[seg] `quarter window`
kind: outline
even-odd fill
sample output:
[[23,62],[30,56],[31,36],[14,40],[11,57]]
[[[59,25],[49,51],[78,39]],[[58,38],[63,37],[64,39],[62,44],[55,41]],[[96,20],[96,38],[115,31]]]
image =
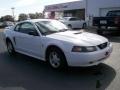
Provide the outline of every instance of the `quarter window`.
[[15,28],[14,31],[19,31],[20,27],[19,23]]

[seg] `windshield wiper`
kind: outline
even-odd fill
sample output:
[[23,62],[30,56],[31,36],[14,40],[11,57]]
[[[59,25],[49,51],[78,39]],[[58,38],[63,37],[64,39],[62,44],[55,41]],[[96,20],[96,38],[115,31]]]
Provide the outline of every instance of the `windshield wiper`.
[[45,32],[42,34],[47,35],[58,32],[56,31],[49,31]]
[[57,32],[64,32],[70,30],[68,29],[62,29]]

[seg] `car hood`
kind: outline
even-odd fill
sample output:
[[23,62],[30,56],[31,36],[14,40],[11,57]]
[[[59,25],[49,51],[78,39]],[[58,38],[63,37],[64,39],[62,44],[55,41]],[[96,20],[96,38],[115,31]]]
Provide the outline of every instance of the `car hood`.
[[98,45],[109,41],[104,37],[96,34],[86,32],[78,31],[64,31],[66,32],[61,32],[52,34],[47,36],[47,37],[52,38],[56,40],[59,40],[67,42],[72,43],[83,46],[93,46]]

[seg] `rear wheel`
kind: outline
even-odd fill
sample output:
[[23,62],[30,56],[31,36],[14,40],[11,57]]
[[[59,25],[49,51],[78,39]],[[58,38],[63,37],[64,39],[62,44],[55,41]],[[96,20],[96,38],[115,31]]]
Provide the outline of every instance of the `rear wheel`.
[[67,66],[66,59],[63,53],[60,49],[56,48],[52,48],[48,51],[47,58],[48,63],[52,68],[57,69],[61,69],[66,67]]
[[12,43],[9,39],[6,43],[7,45],[7,50],[9,54],[10,55],[14,55],[15,53],[15,51]]
[[83,23],[82,29],[85,29],[87,27],[86,23]]

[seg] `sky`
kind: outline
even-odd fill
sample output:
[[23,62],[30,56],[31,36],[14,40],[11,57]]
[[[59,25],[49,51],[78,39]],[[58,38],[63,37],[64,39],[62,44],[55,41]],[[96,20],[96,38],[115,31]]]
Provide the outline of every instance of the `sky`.
[[47,5],[56,4],[61,3],[75,1],[79,1],[77,0],[0,0],[0,17],[6,15],[12,15],[12,11],[11,8],[14,7],[15,9],[14,10],[16,18],[20,13],[25,13],[25,14],[38,12],[42,12],[44,10],[44,6]]

